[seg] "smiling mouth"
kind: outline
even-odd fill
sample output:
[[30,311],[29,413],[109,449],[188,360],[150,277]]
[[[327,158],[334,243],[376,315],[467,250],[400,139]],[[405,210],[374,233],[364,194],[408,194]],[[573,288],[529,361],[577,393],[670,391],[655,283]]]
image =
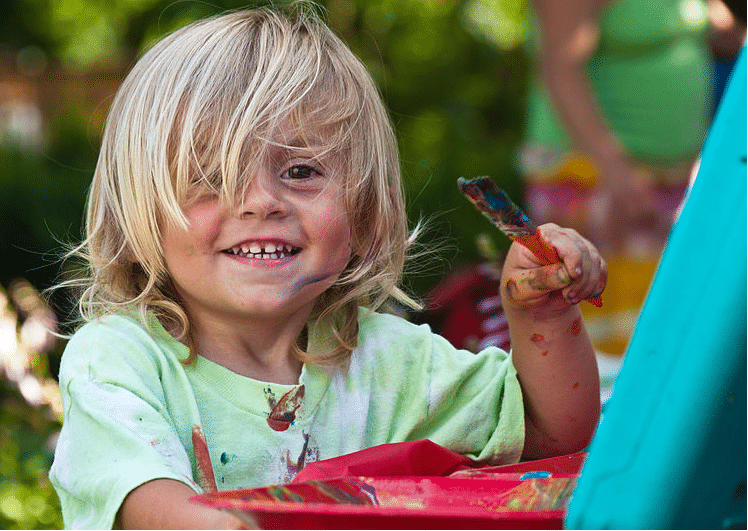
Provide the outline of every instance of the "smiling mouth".
[[244,244],[227,249],[223,252],[229,254],[248,258],[259,259],[278,259],[297,254],[302,250],[289,244],[277,243],[269,243],[262,245],[254,243],[252,244]]

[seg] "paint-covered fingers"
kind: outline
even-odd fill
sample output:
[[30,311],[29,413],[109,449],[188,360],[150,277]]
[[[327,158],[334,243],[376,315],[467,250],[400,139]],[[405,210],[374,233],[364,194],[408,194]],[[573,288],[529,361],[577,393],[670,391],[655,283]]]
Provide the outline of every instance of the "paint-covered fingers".
[[562,228],[554,224],[547,224],[540,227],[541,234],[549,243],[555,247],[571,277],[571,282],[563,289],[562,294],[568,303],[576,304],[583,300],[599,296],[604,290],[607,280],[607,265],[594,245],[573,229]]
[[502,295],[505,300],[505,304],[509,302],[521,307],[531,307],[543,302],[549,293],[566,288],[572,281],[565,265],[560,263],[547,266],[517,271],[506,277],[503,283],[503,291]]

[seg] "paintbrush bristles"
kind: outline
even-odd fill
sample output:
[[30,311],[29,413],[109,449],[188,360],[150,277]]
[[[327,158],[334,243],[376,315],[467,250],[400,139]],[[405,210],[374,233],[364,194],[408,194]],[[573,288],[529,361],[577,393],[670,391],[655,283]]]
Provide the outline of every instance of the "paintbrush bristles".
[[464,195],[487,217],[503,232],[510,237],[527,236],[535,234],[537,228],[518,206],[487,176],[469,180],[458,178],[458,186]]

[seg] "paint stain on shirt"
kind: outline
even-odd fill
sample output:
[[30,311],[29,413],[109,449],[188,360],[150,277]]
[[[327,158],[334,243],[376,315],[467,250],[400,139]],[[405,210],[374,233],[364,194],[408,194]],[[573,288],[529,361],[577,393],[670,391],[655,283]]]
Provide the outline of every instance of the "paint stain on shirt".
[[296,461],[291,457],[291,453],[289,449],[285,449],[285,454],[281,456],[281,462],[285,464],[286,471],[284,482],[289,484],[303,468],[308,463],[318,461],[320,456],[319,448],[315,446],[314,447],[309,445],[310,434],[302,431],[302,435],[304,442],[300,453]]
[[304,385],[300,386],[292,389],[282,396],[280,400],[276,403],[272,393],[267,396],[269,405],[271,409],[270,413],[267,418],[267,422],[271,429],[278,431],[286,431],[295,420],[296,411],[302,404],[305,391]]
[[192,440],[195,463],[196,463],[196,481],[204,491],[218,491],[217,486],[207,443],[200,426],[194,425],[192,431]]

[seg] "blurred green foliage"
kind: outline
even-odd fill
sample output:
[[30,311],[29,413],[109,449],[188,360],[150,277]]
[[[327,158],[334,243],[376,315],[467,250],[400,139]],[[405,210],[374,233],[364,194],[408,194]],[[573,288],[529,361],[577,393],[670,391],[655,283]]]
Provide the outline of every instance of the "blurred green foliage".
[[[523,120],[527,67],[522,45],[525,25],[525,0],[321,0],[330,24],[370,69],[391,112],[398,135],[411,222],[423,217],[432,221],[427,238],[446,243],[430,267],[406,278],[406,284],[419,296],[458,264],[479,258],[475,239],[488,236],[500,250],[508,244],[456,190],[456,177],[490,175],[515,198],[521,200],[520,182],[513,168],[513,154],[519,142]],[[61,243],[80,239],[85,196],[95,165],[103,120],[118,82],[140,53],[161,36],[195,19],[252,4],[235,0],[3,0],[0,4],[0,211],[3,222],[0,231],[0,286],[21,275],[41,290],[51,286],[59,276]],[[0,528],[59,528],[59,504],[45,477],[52,456],[47,443],[60,426],[41,409],[29,406],[0,373]],[[15,86],[40,108],[41,123],[33,137],[14,136],[8,116],[9,89]],[[63,321],[71,306],[60,294],[51,300]],[[54,375],[57,357],[49,360]]]
[[59,428],[57,420],[50,416],[47,410],[30,406],[6,380],[0,377],[0,398],[2,405],[0,412],[0,529],[62,529],[62,521],[59,501],[47,477],[47,472],[52,460],[52,451],[50,444]]
[[49,355],[59,343],[49,330],[54,329],[55,317],[38,292],[28,281],[17,279],[10,283],[7,291],[0,286],[0,529],[14,529],[59,528],[62,524],[59,501],[48,478],[48,470],[52,461],[52,448],[61,425],[62,409],[59,387],[50,373]]

